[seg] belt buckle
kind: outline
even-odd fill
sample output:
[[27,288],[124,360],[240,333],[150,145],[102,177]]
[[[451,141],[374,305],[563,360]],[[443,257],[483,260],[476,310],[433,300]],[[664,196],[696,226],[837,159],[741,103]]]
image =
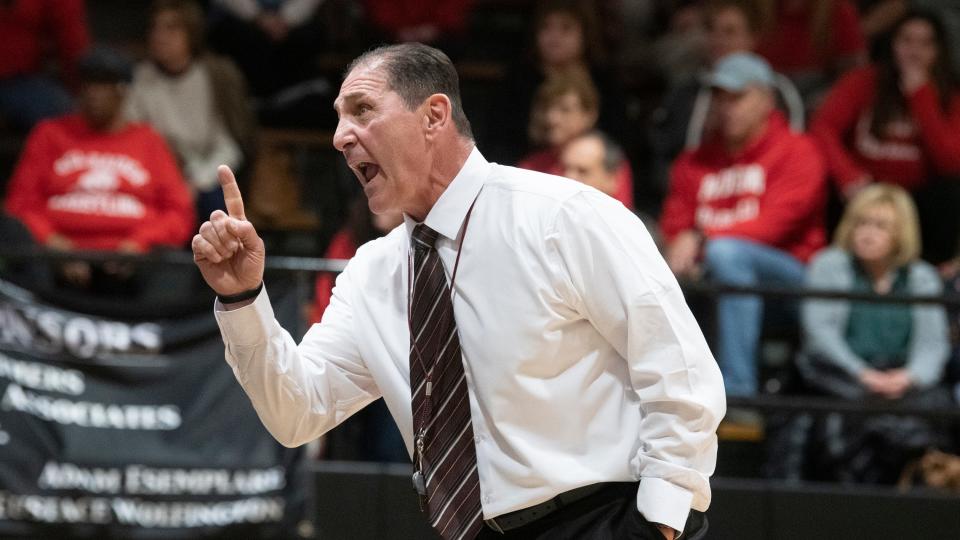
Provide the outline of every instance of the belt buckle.
[[495,518],[485,520],[486,525],[492,529],[496,532],[500,534],[505,534],[505,532],[499,524]]

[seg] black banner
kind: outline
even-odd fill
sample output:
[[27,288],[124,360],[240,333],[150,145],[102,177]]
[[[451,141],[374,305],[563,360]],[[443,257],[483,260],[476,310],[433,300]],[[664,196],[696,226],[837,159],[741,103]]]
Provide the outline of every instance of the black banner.
[[[0,281],[0,537],[111,538],[181,538],[185,537],[286,538],[311,534],[306,518],[310,488],[302,449],[286,449],[269,436],[223,358],[224,348],[209,303],[206,309],[174,318],[150,320],[149,306],[142,306],[145,316],[119,320],[67,310],[44,302],[6,282]],[[292,288],[270,287],[278,317],[296,318],[296,302]]]

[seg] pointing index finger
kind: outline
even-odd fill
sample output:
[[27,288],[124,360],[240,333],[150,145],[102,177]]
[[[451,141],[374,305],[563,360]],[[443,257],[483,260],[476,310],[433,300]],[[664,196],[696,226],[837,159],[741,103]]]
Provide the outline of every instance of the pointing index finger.
[[220,165],[217,170],[218,174],[218,179],[222,189],[224,197],[228,215],[236,219],[245,220],[244,207],[242,197],[233,172],[227,165]]

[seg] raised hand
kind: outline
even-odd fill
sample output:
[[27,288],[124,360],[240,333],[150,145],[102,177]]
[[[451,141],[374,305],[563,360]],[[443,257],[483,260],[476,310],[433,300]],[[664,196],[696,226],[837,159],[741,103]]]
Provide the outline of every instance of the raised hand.
[[208,285],[219,295],[232,295],[257,288],[263,280],[265,255],[264,244],[251,223],[246,220],[242,198],[233,173],[228,166],[222,165],[218,169],[218,179],[223,191],[227,209],[227,214],[219,210],[212,212],[210,220],[201,224],[198,234],[193,237],[192,246],[195,262]]

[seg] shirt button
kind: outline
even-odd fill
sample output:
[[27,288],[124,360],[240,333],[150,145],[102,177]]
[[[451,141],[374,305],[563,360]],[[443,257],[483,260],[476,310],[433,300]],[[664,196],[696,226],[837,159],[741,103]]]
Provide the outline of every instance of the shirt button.
[[483,498],[483,502],[486,503],[490,503],[492,498],[491,497],[490,495],[484,495]]
[[477,443],[482,443],[485,439],[484,435],[480,434],[478,434],[477,436],[476,434],[475,441]]

